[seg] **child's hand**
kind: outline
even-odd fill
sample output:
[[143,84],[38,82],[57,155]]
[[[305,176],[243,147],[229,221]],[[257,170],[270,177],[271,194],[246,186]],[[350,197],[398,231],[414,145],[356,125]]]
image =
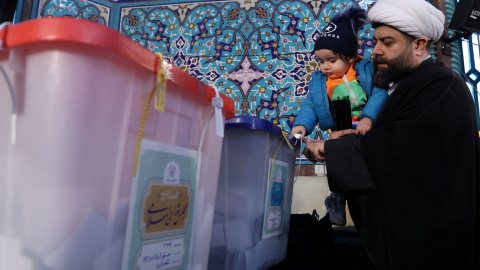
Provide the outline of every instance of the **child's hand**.
[[300,125],[293,127],[291,131],[291,134],[302,134],[300,135],[305,136],[306,132],[306,128],[304,126]]
[[372,120],[367,117],[365,117],[361,120],[360,120],[356,129],[356,134],[360,134],[365,135],[370,129],[372,125]]

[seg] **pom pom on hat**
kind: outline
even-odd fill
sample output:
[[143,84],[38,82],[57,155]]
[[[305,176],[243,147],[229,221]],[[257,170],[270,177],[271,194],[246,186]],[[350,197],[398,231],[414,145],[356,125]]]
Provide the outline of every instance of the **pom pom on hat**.
[[329,23],[325,26],[315,42],[314,51],[322,49],[328,49],[341,54],[351,57],[353,57],[357,55],[358,42],[357,33],[366,22],[367,16],[366,11],[359,7],[355,6],[352,6],[333,17]]

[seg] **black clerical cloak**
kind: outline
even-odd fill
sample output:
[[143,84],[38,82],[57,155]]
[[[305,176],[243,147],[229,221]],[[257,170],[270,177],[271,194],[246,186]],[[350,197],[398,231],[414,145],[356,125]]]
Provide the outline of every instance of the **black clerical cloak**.
[[346,191],[351,216],[364,243],[367,253],[378,269],[480,269],[479,233],[480,221],[480,147],[475,106],[470,92],[463,80],[454,71],[430,59],[425,61],[410,75],[401,80],[393,93],[388,97],[371,130],[363,136],[351,135],[324,143],[329,184],[332,191]]

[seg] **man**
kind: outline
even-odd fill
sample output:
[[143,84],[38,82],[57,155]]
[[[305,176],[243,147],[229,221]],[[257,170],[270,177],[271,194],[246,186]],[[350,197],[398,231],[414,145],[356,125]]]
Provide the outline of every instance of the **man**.
[[374,82],[377,86],[390,88],[389,94],[371,130],[363,136],[354,134],[353,130],[333,132],[328,141],[308,142],[304,154],[312,161],[326,160],[329,184],[332,191],[345,191],[352,218],[363,242],[367,253],[377,269],[480,269],[480,201],[480,143],[475,108],[471,95],[465,83],[455,72],[436,62],[429,55],[430,44],[440,38],[444,27],[444,15],[425,0],[379,0],[367,15],[375,28],[374,39],[376,43],[372,53],[375,64]]

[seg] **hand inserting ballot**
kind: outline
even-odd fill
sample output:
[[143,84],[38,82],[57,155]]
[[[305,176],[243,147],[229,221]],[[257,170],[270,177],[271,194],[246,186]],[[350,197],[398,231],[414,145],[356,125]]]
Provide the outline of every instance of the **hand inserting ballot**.
[[[308,160],[314,163],[319,162],[325,162],[325,140],[313,140],[306,138],[301,138],[306,144],[305,148],[303,153]],[[350,129],[335,131],[329,135],[328,140],[337,139],[347,135],[354,134],[356,130]]]

